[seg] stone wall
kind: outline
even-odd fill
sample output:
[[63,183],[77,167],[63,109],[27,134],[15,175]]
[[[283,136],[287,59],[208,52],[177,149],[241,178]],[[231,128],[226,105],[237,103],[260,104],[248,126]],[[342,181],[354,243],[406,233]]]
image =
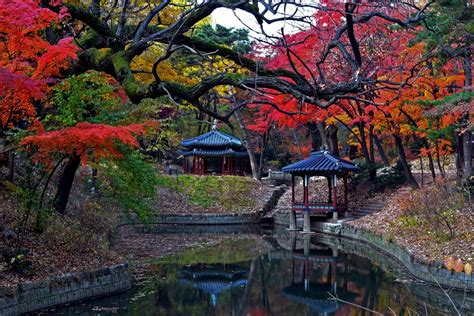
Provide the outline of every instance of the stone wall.
[[[474,273],[469,276],[464,273],[454,273],[442,267],[442,262],[435,266],[419,260],[405,249],[392,242],[387,241],[382,238],[364,230],[356,228],[346,223],[315,222],[311,224],[311,230],[316,232],[335,235],[341,237],[349,238],[368,243],[373,247],[377,248],[384,253],[396,259],[414,276],[422,280],[436,285],[436,282],[443,286],[453,288],[464,291],[474,292]],[[275,224],[284,226],[288,226],[289,222],[289,215],[279,213],[275,218]],[[302,226],[301,221],[297,220],[298,228]]]
[[92,272],[83,272],[71,273],[47,278],[41,281],[20,284],[13,287],[0,287],[0,315],[5,316],[21,314],[53,306],[66,304],[101,296],[121,292],[130,289],[131,285],[128,264],[124,263],[110,267],[102,268]]
[[439,266],[430,265],[417,259],[405,249],[392,242],[387,241],[382,238],[364,230],[361,230],[349,225],[343,225],[340,229],[340,236],[360,240],[368,243],[380,249],[401,261],[411,274],[418,278],[430,283],[434,283],[438,282],[441,285],[464,291],[474,292],[474,275],[472,274],[468,276],[463,272],[459,273],[455,273],[443,268],[441,263]]

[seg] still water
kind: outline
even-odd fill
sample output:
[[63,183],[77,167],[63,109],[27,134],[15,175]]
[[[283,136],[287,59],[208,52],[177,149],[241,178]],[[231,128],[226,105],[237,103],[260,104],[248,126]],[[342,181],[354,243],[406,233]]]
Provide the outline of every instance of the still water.
[[[157,259],[147,259],[148,272],[135,282],[133,289],[127,292],[81,304],[45,311],[49,315],[246,315],[250,316],[285,315],[454,315],[455,311],[445,294],[437,288],[412,279],[396,262],[366,245],[352,241],[324,236],[293,234],[275,231],[270,233],[229,236],[214,244],[185,250],[178,254]],[[450,292],[453,303],[464,307],[461,311],[463,315],[474,315],[469,294]]]

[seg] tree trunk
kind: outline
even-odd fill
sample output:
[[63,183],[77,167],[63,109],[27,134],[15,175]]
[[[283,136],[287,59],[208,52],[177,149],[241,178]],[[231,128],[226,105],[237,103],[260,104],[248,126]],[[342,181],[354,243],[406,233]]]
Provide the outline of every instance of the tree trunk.
[[[435,180],[436,176],[436,174],[433,159],[432,155],[430,151],[430,147],[427,138],[424,137],[420,140],[423,146],[428,152],[427,156],[428,158],[429,163],[429,167],[433,180]],[[417,138],[416,134],[415,136],[414,134],[415,138]]]
[[326,130],[329,143],[330,151],[333,154],[337,156],[339,156],[338,140],[337,135],[338,129],[336,125],[334,124],[330,124],[332,125],[327,126]]
[[463,169],[464,158],[463,139],[463,135],[458,135],[456,132],[455,136],[456,142],[456,170],[458,179],[462,179],[464,174]]
[[261,179],[261,175],[259,166],[256,157],[255,153],[251,146],[249,141],[250,137],[249,133],[244,124],[240,111],[236,111],[235,114],[236,119],[241,129],[243,134],[244,142],[243,142],[249,156],[250,163],[252,172],[252,177],[256,180],[260,181]]
[[374,135],[374,142],[377,148],[379,154],[381,158],[383,163],[386,167],[390,166],[390,164],[387,157],[382,145],[377,135]]
[[433,179],[434,181],[436,178],[436,174],[434,164],[433,158],[431,153],[428,153],[429,168]]
[[395,142],[397,149],[398,153],[401,164],[402,164],[406,179],[408,184],[415,188],[419,188],[419,186],[417,182],[414,178],[412,174],[405,154],[402,140],[400,136],[395,134],[394,135]]
[[375,136],[373,131],[374,129],[373,125],[370,125],[369,130],[369,135],[370,145],[369,150],[371,161],[375,163],[375,155],[374,142],[374,138]]
[[323,146],[328,149],[329,149],[329,142],[327,136],[326,138],[325,129],[325,124],[324,122],[320,122],[315,124],[317,125],[316,126],[319,131],[321,137],[322,145]]
[[[469,114],[469,110],[467,110],[462,117],[462,126],[466,129],[462,135],[463,151],[464,160],[463,167],[463,174],[461,183],[466,184],[469,180],[472,173],[472,132],[469,121],[470,117]],[[465,35],[464,42],[465,42],[464,49],[465,49],[463,63],[463,67],[465,78],[464,87],[466,91],[472,90],[473,77],[472,76],[472,60],[471,41],[469,37]]]
[[358,127],[359,131],[362,150],[369,172],[369,181],[374,182],[376,178],[376,168],[375,168],[373,160],[371,158],[365,135],[365,124],[359,122]]
[[442,178],[445,178],[445,173],[442,165],[441,162],[440,154],[439,149],[439,145],[437,141],[435,141],[436,151],[436,157],[438,168],[440,172]]
[[[323,144],[322,140],[322,136],[318,128],[316,123],[312,122],[306,124],[306,126],[311,137],[311,151],[317,151],[321,150]],[[295,131],[293,128],[293,133],[295,133]]]
[[467,184],[471,176],[472,172],[472,132],[469,128],[469,130],[465,131],[463,135],[463,142],[464,168],[463,172],[464,170],[462,181],[463,184]]
[[13,150],[10,150],[8,153],[8,179],[10,182],[14,182],[15,168],[15,154]]
[[258,175],[260,178],[261,180],[261,175],[263,174],[264,156],[265,149],[266,149],[268,144],[269,138],[269,130],[267,130],[264,134],[262,138],[262,148],[259,161],[258,170]]
[[54,201],[54,206],[55,210],[61,214],[65,214],[68,201],[70,193],[74,180],[75,174],[79,166],[81,161],[80,156],[76,155],[72,155],[67,162],[62,174],[59,180],[57,188],[57,192]]
[[294,129],[292,129],[292,133],[294,138],[294,140],[298,148],[298,156],[300,160],[303,159],[303,155],[300,143],[296,133],[296,130]]
[[323,149],[324,148],[329,149],[328,139],[327,139],[323,123],[319,123],[311,122],[306,124],[306,126],[308,129],[309,133],[311,137],[312,147],[312,151],[319,151]]

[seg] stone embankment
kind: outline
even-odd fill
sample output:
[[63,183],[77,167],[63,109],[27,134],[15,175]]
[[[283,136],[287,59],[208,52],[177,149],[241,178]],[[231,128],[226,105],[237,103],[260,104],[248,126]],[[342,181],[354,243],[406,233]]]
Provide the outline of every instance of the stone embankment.
[[87,272],[78,272],[65,274],[51,277],[40,281],[24,283],[11,287],[0,287],[0,315],[4,316],[15,315],[31,312],[54,306],[67,304],[84,300],[88,300],[97,297],[122,292],[130,289],[131,285],[128,264],[126,263]]

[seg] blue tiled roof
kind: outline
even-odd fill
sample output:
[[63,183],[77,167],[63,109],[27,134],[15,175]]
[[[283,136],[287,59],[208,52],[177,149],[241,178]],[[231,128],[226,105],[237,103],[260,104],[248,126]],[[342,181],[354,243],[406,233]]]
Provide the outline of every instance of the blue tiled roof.
[[247,151],[237,151],[230,148],[221,150],[212,150],[200,149],[196,148],[194,149],[189,151],[183,150],[179,151],[178,153],[184,156],[195,156],[216,157],[228,156],[235,157],[244,157],[248,156],[248,155]]
[[179,282],[184,285],[189,285],[193,287],[204,291],[210,294],[219,294],[233,287],[239,287],[243,286],[247,284],[247,279],[241,279],[233,281],[221,280],[191,280],[184,278],[180,278]]
[[289,165],[282,168],[282,171],[286,173],[298,173],[317,174],[338,173],[346,171],[358,172],[360,169],[355,163],[342,159],[333,155],[326,151],[312,152],[308,158]]
[[234,136],[221,132],[217,130],[212,130],[212,131],[190,139],[184,140],[180,144],[181,146],[186,147],[219,147],[223,146],[238,147],[243,147],[242,143],[240,139]]

